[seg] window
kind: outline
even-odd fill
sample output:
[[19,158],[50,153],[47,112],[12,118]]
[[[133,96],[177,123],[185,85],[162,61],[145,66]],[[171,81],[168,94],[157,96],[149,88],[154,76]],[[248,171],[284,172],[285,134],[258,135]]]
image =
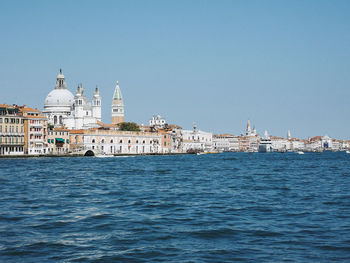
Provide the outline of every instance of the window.
[[4,122],[3,121],[3,118],[0,118],[0,123]]
[[120,139],[120,143],[123,143],[122,139],[121,141]]
[[[112,140],[111,138],[110,143],[113,143],[113,139]],[[111,147],[112,147],[112,146],[111,145]]]
[[140,141],[136,140],[136,144],[140,143],[138,142]]
[[8,121],[8,118],[5,118],[5,123],[8,123],[9,119]]
[[54,116],[54,124],[57,124],[57,116]]
[[128,140],[129,145],[131,142],[131,140]]
[[103,138],[101,142],[104,143],[105,143],[105,140]]
[[92,139],[92,143],[95,143],[95,139]]

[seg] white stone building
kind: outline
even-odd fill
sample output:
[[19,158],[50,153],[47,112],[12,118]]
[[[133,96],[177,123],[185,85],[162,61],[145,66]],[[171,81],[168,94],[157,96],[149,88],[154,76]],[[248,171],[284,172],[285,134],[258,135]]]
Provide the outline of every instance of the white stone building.
[[141,154],[160,153],[162,152],[161,145],[161,134],[157,133],[124,131],[120,131],[109,129],[90,129],[88,130],[83,130],[78,133],[72,132],[70,137],[71,139],[71,147],[86,152],[90,150],[95,154]]
[[182,130],[182,137],[183,141],[182,148],[182,152],[186,152],[190,150],[200,151],[205,152],[209,152],[213,150],[213,134],[209,132],[206,132],[198,130],[196,125],[194,125],[193,130]]
[[152,127],[160,128],[164,128],[167,124],[166,120],[159,115],[154,115],[150,121],[149,122],[149,126]]
[[231,134],[224,134],[220,135],[213,135],[213,149],[217,151],[229,151],[234,152],[239,151],[239,141],[238,137]]
[[65,127],[69,129],[85,129],[98,127],[97,121],[101,121],[101,98],[97,87],[91,102],[84,94],[84,90],[81,84],[78,86],[75,97],[67,88],[64,76],[61,69],[57,77],[55,88],[48,95],[45,100],[43,113],[48,119],[48,123],[57,127]]

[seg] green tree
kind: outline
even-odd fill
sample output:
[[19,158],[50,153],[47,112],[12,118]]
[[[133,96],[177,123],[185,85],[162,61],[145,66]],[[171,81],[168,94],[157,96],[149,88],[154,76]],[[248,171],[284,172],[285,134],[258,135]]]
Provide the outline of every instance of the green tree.
[[136,123],[132,122],[124,122],[119,124],[119,129],[122,131],[140,131],[140,129]]

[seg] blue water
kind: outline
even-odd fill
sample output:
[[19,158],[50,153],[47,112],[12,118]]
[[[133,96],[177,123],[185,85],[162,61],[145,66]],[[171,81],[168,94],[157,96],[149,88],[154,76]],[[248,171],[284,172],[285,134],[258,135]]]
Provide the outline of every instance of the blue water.
[[0,159],[0,262],[221,262],[350,262],[350,154],[332,153],[298,155],[294,153],[278,154],[225,153],[212,155],[151,156],[119,158],[56,158]]

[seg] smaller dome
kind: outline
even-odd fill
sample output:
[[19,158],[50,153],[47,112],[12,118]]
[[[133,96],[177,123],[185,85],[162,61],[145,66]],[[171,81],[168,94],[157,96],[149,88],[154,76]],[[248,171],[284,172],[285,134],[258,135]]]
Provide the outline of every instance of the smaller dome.
[[74,101],[74,97],[72,93],[69,90],[65,89],[54,89],[46,96],[44,107],[53,106],[64,106],[68,107],[72,106],[72,105]]

